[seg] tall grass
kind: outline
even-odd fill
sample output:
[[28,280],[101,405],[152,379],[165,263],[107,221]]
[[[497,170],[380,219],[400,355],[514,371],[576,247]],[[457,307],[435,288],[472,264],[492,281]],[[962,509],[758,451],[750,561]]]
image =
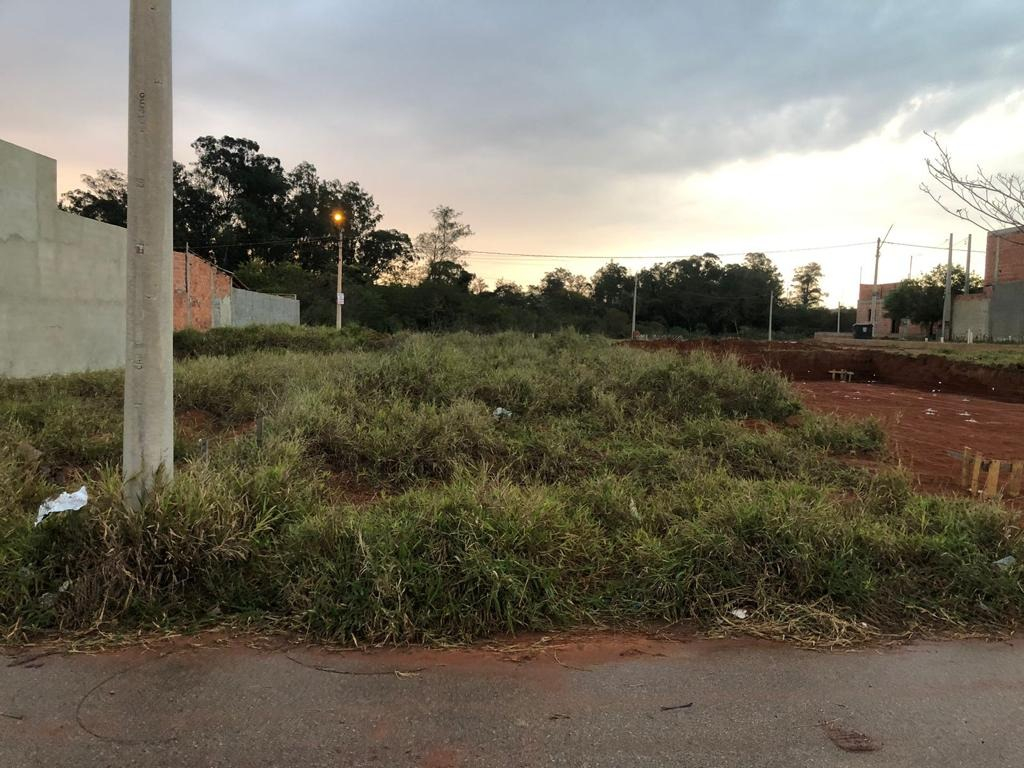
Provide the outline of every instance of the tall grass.
[[[175,483],[134,513],[120,501],[120,377],[109,373],[0,384],[0,626],[11,639],[34,633],[247,620],[287,627],[321,637],[377,642],[463,640],[505,631],[633,622],[690,620],[710,628],[732,623],[729,610],[745,607],[759,633],[833,641],[889,630],[1013,627],[1024,606],[1017,569],[999,570],[992,561],[1011,553],[1024,561],[1021,533],[1004,511],[987,505],[918,496],[898,469],[875,473],[844,463],[846,454],[881,455],[885,438],[875,422],[847,422],[804,414],[788,383],[773,373],[748,370],[729,359],[642,352],[569,333],[535,339],[517,335],[399,336],[373,350],[360,343],[341,351],[252,351],[184,360],[175,368],[179,463]],[[93,495],[87,508],[32,527],[35,507],[44,496],[83,481]],[[511,418],[494,418],[498,406],[512,412]]]

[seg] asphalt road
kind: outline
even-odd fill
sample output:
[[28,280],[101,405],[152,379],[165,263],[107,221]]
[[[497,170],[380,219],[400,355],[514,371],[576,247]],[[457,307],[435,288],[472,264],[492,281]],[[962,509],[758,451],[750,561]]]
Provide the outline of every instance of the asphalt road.
[[27,652],[0,661],[0,766],[333,766],[413,766],[424,768],[475,766],[775,766],[787,768],[821,766],[1012,766],[1024,760],[1024,647],[1010,643],[948,642],[849,652],[813,652],[782,645],[745,641],[664,641],[622,636],[542,642],[504,651],[426,651],[334,652],[276,642],[275,649],[206,638],[196,648],[189,640],[92,655],[44,655]]

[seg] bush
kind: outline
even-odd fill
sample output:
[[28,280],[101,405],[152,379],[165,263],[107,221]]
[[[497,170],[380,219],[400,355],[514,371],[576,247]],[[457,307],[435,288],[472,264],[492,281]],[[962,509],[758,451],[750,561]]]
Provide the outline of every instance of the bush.
[[[175,482],[137,512],[123,506],[117,465],[120,455],[120,374],[93,374],[0,384],[0,626],[6,636],[242,621],[290,628],[322,637],[373,642],[460,641],[505,631],[687,619],[709,628],[729,625],[732,608],[752,610],[748,632],[830,642],[864,638],[882,631],[1014,628],[1024,607],[1017,568],[1001,571],[991,563],[1009,553],[1024,561],[1021,532],[1006,511],[973,502],[921,497],[897,469],[874,473],[842,462],[850,453],[880,456],[885,436],[875,422],[849,422],[805,413],[781,376],[699,354],[651,353],[568,332],[536,339],[517,334],[400,335],[378,350],[350,338],[341,351],[241,350],[266,331],[219,346],[235,352],[187,359],[176,365],[179,455]],[[85,482],[91,490],[90,505],[33,527],[36,504],[48,494]],[[37,447],[42,457],[17,448],[23,442]],[[495,418],[497,406],[513,416]]]

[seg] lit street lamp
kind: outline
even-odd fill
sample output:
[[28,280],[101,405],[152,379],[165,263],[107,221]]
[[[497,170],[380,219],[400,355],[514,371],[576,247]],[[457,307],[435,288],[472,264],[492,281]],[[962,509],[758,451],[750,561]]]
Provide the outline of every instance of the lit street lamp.
[[345,218],[344,213],[339,210],[333,213],[332,218],[338,229],[337,279],[336,284],[336,329],[341,329],[342,323],[342,310],[344,302],[343,283],[342,268],[343,270],[343,238]]

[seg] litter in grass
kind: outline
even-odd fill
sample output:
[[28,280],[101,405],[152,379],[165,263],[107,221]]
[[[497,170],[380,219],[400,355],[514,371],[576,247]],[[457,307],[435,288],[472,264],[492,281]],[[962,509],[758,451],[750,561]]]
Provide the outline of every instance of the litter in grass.
[[749,618],[749,613],[748,609],[744,608],[734,608],[729,611],[730,614],[736,618],[743,620]]
[[513,413],[511,411],[499,406],[494,409],[492,415],[495,420],[509,419],[513,417]]
[[1003,570],[1007,570],[1017,564],[1017,559],[1013,555],[1009,555],[994,562],[995,563],[992,564]]
[[52,514],[65,511],[74,511],[82,508],[88,503],[88,492],[84,484],[79,490],[73,493],[63,492],[56,497],[46,500],[40,505],[35,525],[38,526],[41,522]]

